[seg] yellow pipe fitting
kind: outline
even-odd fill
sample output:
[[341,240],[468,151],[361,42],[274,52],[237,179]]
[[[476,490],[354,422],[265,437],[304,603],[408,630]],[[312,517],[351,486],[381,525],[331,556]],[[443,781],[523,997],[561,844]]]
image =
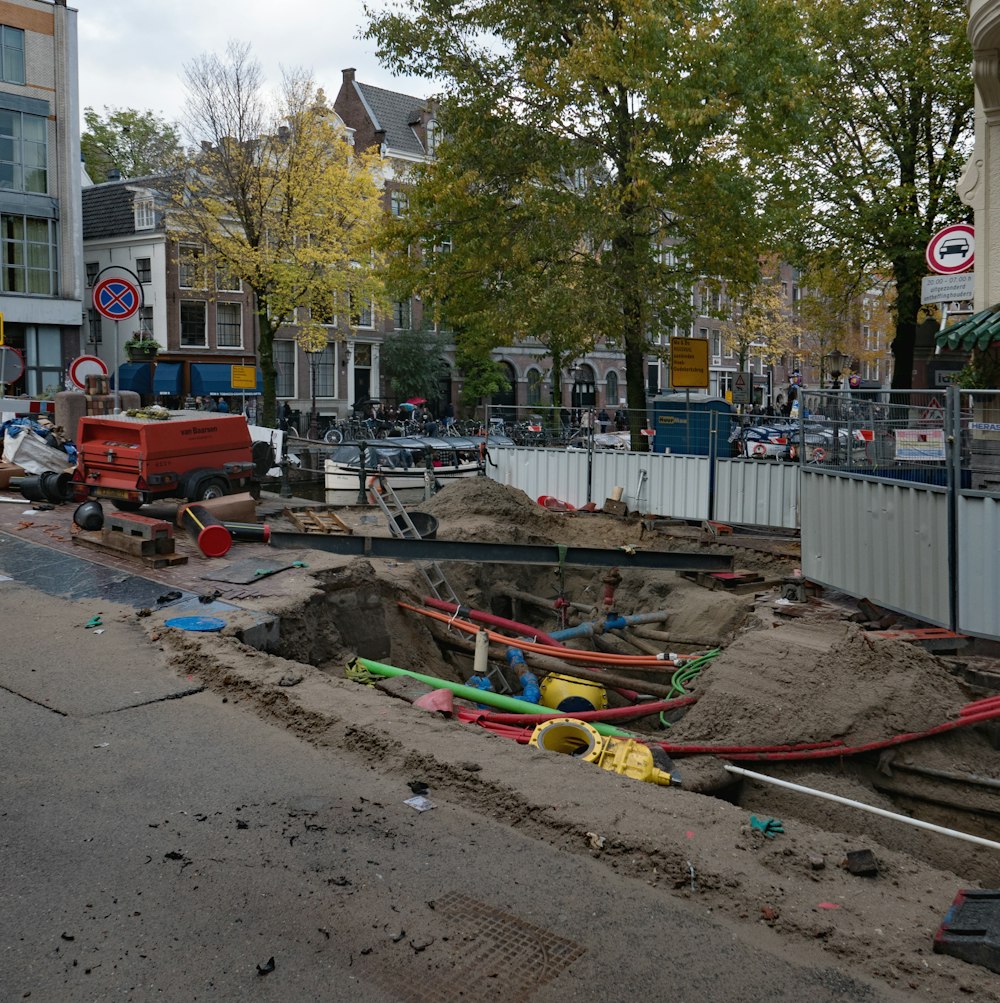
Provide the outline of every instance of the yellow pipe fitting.
[[601,736],[595,729],[585,722],[569,718],[559,718],[539,724],[534,730],[529,744],[544,751],[566,754],[595,764],[608,771],[637,780],[667,786],[671,784],[671,773],[655,768],[651,750],[643,744],[630,739],[621,739]]
[[550,673],[540,682],[540,703],[544,706],[567,713],[606,709],[608,705],[606,688],[597,683],[578,679],[556,673]]

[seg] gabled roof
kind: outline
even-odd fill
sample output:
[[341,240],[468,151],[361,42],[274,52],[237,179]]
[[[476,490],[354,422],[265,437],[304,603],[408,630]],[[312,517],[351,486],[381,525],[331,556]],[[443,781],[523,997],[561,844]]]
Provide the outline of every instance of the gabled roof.
[[952,326],[939,331],[935,337],[938,347],[953,350],[970,352],[974,349],[984,350],[994,343],[1000,341],[1000,304],[996,304]]
[[82,219],[84,240],[98,238],[135,234],[134,201],[136,190],[154,188],[163,181],[163,177],[158,175],[103,183],[82,188]]
[[426,100],[355,81],[354,85],[371,118],[376,129],[384,130],[386,146],[390,149],[415,157],[424,157],[427,153],[410,124],[420,122],[421,112],[429,106]]

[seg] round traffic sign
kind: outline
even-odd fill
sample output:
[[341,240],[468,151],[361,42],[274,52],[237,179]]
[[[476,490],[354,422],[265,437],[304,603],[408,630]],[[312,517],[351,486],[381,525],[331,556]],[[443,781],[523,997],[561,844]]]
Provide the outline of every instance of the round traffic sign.
[[936,233],[929,242],[926,249],[926,260],[929,268],[936,273],[948,275],[961,273],[973,267],[975,248],[974,228],[971,224],[961,223],[947,226]]
[[68,376],[71,383],[79,389],[86,390],[86,376],[91,375],[108,375],[108,365],[97,356],[83,355],[73,360],[69,367]]
[[25,369],[24,359],[20,351],[10,346],[0,346],[0,381],[4,384],[11,384],[20,380],[24,373]]
[[118,277],[103,279],[94,287],[93,300],[95,309],[105,317],[116,321],[125,320],[133,316],[139,309],[141,301],[139,289],[129,280]]

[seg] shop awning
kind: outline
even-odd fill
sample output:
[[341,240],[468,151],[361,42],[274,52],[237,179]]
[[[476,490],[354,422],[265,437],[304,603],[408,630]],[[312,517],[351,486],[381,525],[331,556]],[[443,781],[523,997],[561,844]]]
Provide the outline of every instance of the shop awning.
[[974,349],[984,350],[995,342],[1000,342],[1000,303],[973,315],[965,320],[939,331],[935,337],[938,348],[970,352]]
[[153,381],[153,393],[157,395],[163,395],[182,396],[182,383],[183,367],[181,363],[171,362],[158,362],[156,366]]
[[256,369],[256,389],[235,388],[232,383],[232,365],[225,363],[192,363],[190,367],[191,381],[191,395],[209,395],[220,394],[224,395],[261,394],[263,390],[261,370]]
[[[151,394],[152,380],[152,364],[148,362],[140,363],[124,363],[119,366],[120,389],[124,391],[132,391],[145,396]],[[110,382],[113,387],[116,380],[113,369],[110,375]]]

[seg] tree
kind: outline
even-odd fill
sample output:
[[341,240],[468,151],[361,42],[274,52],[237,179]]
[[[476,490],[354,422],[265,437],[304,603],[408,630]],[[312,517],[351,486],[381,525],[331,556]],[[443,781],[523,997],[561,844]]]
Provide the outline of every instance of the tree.
[[448,375],[448,366],[444,360],[445,340],[439,333],[424,329],[411,329],[397,332],[386,336],[381,351],[381,360],[383,372],[392,393],[400,402],[410,397],[421,397],[432,401],[438,398],[442,381]]
[[177,128],[151,111],[141,111],[131,108],[105,108],[101,115],[90,106],[84,110],[85,130],[81,136],[81,150],[88,175],[96,184],[106,180],[110,171],[115,170],[125,179],[164,173],[176,166],[180,155],[180,137]]
[[723,325],[722,336],[728,354],[736,355],[738,371],[748,371],[751,357],[761,357],[768,366],[794,351],[800,328],[790,313],[780,286],[779,263],[773,257],[764,264],[757,281],[730,289],[731,305],[730,315]]
[[355,152],[322,94],[304,74],[286,74],[275,111],[268,110],[260,68],[246,46],[230,43],[225,59],[205,54],[186,66],[188,133],[200,139],[171,195],[171,223],[179,240],[194,242],[205,267],[239,276],[255,296],[258,333],[258,356],[262,372],[264,422],[273,423],[275,415],[274,335],[281,326],[294,321],[296,309],[314,325],[336,325],[336,339],[343,339],[362,314],[381,302],[380,259],[373,245],[383,217],[378,176],[378,154],[365,155]]
[[[783,0],[686,0],[669,6],[650,0],[474,0],[460,5],[416,0],[404,10],[375,15],[367,33],[390,68],[435,78],[445,86],[438,113],[442,136],[435,162],[416,172],[408,216],[398,222],[394,238],[399,249],[422,238],[431,253],[395,262],[412,291],[447,305],[448,315],[470,356],[482,358],[492,347],[534,337],[549,349],[555,371],[600,341],[625,353],[628,404],[639,431],[646,405],[645,362],[650,340],[690,318],[689,288],[698,274],[749,276],[757,266],[752,252],[769,226],[756,168],[774,173],[769,156],[782,147],[795,108],[794,74],[800,53],[786,27],[796,24]],[[447,242],[449,253],[433,253]]]
[[960,204],[955,188],[969,149],[973,122],[973,87],[970,73],[971,51],[966,37],[967,13],[965,0],[810,0],[800,6],[805,38],[817,54],[812,77],[805,82],[813,128],[800,150],[795,169],[801,187],[813,200],[812,224],[804,237],[807,246],[829,250],[847,259],[857,274],[890,274],[896,288],[893,388],[911,387],[921,279],[926,271],[924,252],[928,240],[942,224],[967,218],[968,210]]

